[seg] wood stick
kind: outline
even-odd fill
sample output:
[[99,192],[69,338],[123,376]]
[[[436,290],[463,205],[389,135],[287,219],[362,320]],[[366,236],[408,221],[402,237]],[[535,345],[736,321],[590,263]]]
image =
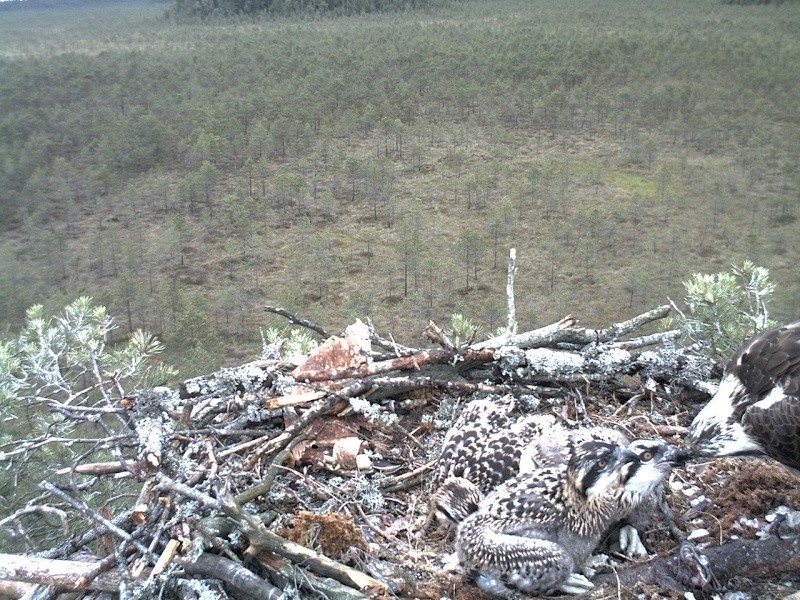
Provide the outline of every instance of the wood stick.
[[446,363],[456,360],[479,363],[491,362],[493,358],[492,349],[480,350],[469,348],[463,351],[444,349],[425,350],[413,355],[400,357],[389,360],[363,364],[353,367],[334,368],[304,374],[302,379],[307,382],[318,381],[330,381],[348,378],[356,379],[397,370],[416,370],[425,365]]
[[83,475],[93,475],[100,476],[119,473],[130,470],[136,465],[136,461],[129,459],[123,461],[116,461],[92,463],[81,464],[74,467],[68,467],[60,469],[55,473],[58,475],[67,475],[72,472]]
[[298,544],[289,541],[268,530],[258,518],[241,510],[232,497],[228,496],[220,498],[224,514],[236,521],[242,531],[247,537],[252,547],[257,551],[268,551],[273,552],[307,568],[316,574],[326,577],[331,577],[344,584],[366,593],[385,593],[387,588],[385,584],[360,571],[354,569]]
[[190,575],[200,575],[223,580],[240,594],[246,597],[262,600],[278,600],[283,594],[282,590],[262,579],[241,565],[229,559],[209,553],[203,553],[193,560],[187,558],[180,561],[186,573]]
[[58,560],[42,558],[34,556],[25,556],[10,554],[0,554],[0,580],[33,583],[69,590],[77,590],[82,589],[119,592],[119,575],[112,571],[101,573],[95,577],[97,571],[102,565],[102,561],[94,561]]
[[292,323],[296,324],[311,330],[319,334],[324,339],[331,337],[324,328],[310,321],[298,317],[286,309],[278,307],[268,306],[263,307],[267,311],[284,317]]
[[517,325],[515,308],[514,289],[514,281],[517,269],[516,264],[516,248],[511,248],[509,254],[509,260],[506,291],[507,299],[507,319],[506,334],[509,338],[517,333]]

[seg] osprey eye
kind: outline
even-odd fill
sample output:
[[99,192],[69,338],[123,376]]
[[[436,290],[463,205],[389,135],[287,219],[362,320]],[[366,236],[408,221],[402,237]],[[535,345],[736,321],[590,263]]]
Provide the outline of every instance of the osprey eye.
[[606,467],[608,463],[606,459],[601,459],[596,462],[596,466],[599,468],[604,468]]
[[649,451],[644,451],[640,456],[641,460],[648,461],[652,459],[654,455],[653,456],[653,452],[648,450]]

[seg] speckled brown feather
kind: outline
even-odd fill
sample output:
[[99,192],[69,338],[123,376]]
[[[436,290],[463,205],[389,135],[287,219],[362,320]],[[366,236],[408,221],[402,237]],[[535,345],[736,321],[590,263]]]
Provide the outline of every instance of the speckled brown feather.
[[498,402],[483,399],[473,401],[466,405],[446,434],[433,476],[432,483],[434,489],[438,488],[448,477],[463,477],[473,464],[486,439],[495,432],[505,429],[510,423],[509,413],[513,405],[510,401]]
[[619,511],[619,502],[625,480],[638,461],[634,454],[607,442],[589,441],[572,447],[570,461],[535,469],[511,479],[494,490],[480,504],[477,511],[465,519],[459,527],[456,542],[456,550],[460,561],[486,591],[500,595],[510,588],[529,593],[545,593],[557,590],[561,584],[585,559],[596,545],[602,533],[614,520]]
[[489,400],[476,400],[467,405],[446,435],[431,484],[435,491],[447,478],[463,478],[474,483],[484,494],[507,479],[517,474],[523,449],[530,440],[539,438],[546,428],[554,425],[555,419],[549,416],[533,415],[514,419],[509,415],[514,405],[510,402],[499,403]]
[[765,409],[753,404],[747,408],[742,417],[742,423],[744,430],[749,436],[758,441],[766,455],[796,470],[800,470],[800,399],[793,396],[787,396],[781,401]]

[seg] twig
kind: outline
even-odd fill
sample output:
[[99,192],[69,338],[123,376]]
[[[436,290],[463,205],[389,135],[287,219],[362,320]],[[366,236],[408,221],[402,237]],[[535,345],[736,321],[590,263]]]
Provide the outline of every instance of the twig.
[[366,320],[370,333],[370,338],[375,344],[393,351],[395,357],[405,356],[417,353],[419,349],[404,346],[399,344],[393,339],[386,340],[379,335],[371,319],[367,316]]
[[259,496],[265,496],[269,491],[273,483],[279,469],[291,456],[291,449],[298,443],[305,439],[304,435],[299,435],[290,441],[286,448],[280,451],[273,460],[266,475],[261,483],[252,487],[237,495],[236,500],[237,504],[243,505]]
[[324,339],[331,337],[324,328],[310,321],[298,317],[286,309],[278,307],[266,306],[263,308],[267,311],[284,317],[292,323],[296,324],[311,330],[319,334]]
[[396,430],[413,443],[417,448],[422,450],[423,452],[427,452],[428,448],[412,435],[412,434],[399,424],[399,422],[395,421],[392,426]]
[[395,492],[404,490],[418,484],[418,479],[428,471],[434,467],[437,461],[433,460],[413,470],[398,476],[388,477],[378,483],[378,488],[385,492]]
[[214,498],[189,486],[176,481],[159,472],[154,476],[161,488],[170,490],[188,498],[195,500],[214,510],[222,510],[220,502]]
[[12,521],[16,520],[25,515],[35,513],[41,513],[44,515],[55,516],[62,524],[65,533],[69,531],[69,527],[68,518],[66,512],[55,507],[38,505],[33,506],[29,505],[0,520],[0,526],[3,526]]
[[136,548],[146,556],[150,556],[150,553],[146,546],[137,540],[130,534],[117,526],[106,518],[90,508],[85,502],[76,500],[64,492],[48,481],[44,480],[38,486],[59,498],[90,519],[106,527],[109,532],[127,542],[136,546]]
[[397,541],[381,530],[376,526],[369,522],[368,518],[360,504],[357,502],[353,502],[349,504],[354,505],[362,520],[368,529],[373,532],[390,542],[393,543]]
[[517,269],[516,264],[516,248],[511,248],[509,254],[509,260],[506,291],[507,299],[507,317],[506,336],[510,337],[516,334],[517,328],[514,294],[514,281]]

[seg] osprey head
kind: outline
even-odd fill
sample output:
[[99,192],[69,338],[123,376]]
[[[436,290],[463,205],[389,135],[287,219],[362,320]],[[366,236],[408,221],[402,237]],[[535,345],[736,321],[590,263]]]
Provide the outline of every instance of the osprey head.
[[631,472],[624,485],[626,494],[630,495],[632,500],[644,498],[652,493],[663,480],[672,468],[685,463],[689,456],[687,452],[670,444],[657,439],[636,439],[628,445],[628,449],[639,457],[638,465]]
[[612,443],[597,441],[588,441],[577,445],[568,465],[568,472],[574,486],[585,497],[589,499],[622,490],[623,483],[637,467],[639,460],[635,453]]
[[448,477],[432,497],[429,510],[435,511],[436,517],[440,519],[457,525],[476,510],[483,496],[477,486],[465,478],[459,477]]
[[717,392],[695,418],[690,426],[685,446],[691,456],[734,456],[759,455],[763,453],[761,446],[747,434],[740,420],[747,406],[754,401],[747,393],[743,384],[735,374],[727,373],[721,381]]

